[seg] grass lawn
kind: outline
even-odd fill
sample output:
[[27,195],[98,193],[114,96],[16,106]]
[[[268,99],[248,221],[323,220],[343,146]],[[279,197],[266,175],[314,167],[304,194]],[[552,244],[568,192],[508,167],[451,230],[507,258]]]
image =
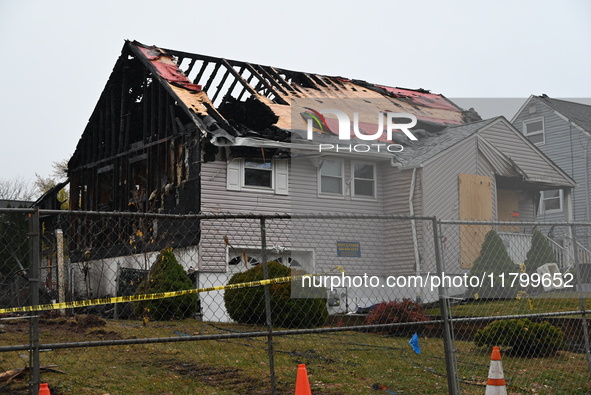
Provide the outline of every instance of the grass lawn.
[[[555,293],[544,293],[518,299],[496,301],[472,300],[465,303],[452,306],[452,317],[479,317],[545,313],[549,312],[576,311],[580,311],[580,300],[575,292],[559,292]],[[439,316],[440,312],[439,308],[432,308],[427,310],[427,314],[434,316]],[[591,310],[591,297],[584,298],[586,310]]]
[[[54,365],[64,373],[42,372],[42,382],[49,383],[52,395],[71,394],[269,394],[269,363],[266,338],[245,338],[220,341],[206,341],[51,350],[41,353],[41,365]],[[396,337],[373,333],[341,332],[335,333],[278,337],[274,339],[276,374],[279,394],[293,394],[298,364],[306,364],[313,394],[342,394],[389,393],[372,389],[386,389],[397,394],[446,394],[447,386],[443,342],[439,338],[420,335],[421,354],[416,354],[408,344],[409,336]],[[582,394],[591,392],[591,380],[584,355],[561,351],[556,356],[537,359],[514,358],[504,355],[503,363],[510,393],[563,394]],[[261,329],[233,324],[213,324],[192,320],[148,323],[147,327],[136,321],[108,321],[105,327],[84,327],[70,321],[44,321],[40,326],[41,343],[84,341],[106,339],[125,339],[250,331]],[[463,394],[483,394],[489,366],[490,351],[477,349],[471,341],[456,341],[457,359]],[[0,345],[28,344],[28,325],[21,320],[4,325]],[[0,371],[23,367],[28,363],[27,352],[0,353]],[[28,376],[0,382],[0,393],[27,393]]]

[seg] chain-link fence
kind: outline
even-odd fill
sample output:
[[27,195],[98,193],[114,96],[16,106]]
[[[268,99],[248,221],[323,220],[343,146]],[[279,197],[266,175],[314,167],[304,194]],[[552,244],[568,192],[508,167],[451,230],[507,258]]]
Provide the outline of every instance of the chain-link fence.
[[[506,381],[509,393],[591,393],[588,325],[585,314],[591,277],[585,225],[520,223],[477,223],[445,221],[422,217],[339,215],[161,215],[137,213],[95,213],[13,209],[0,212],[0,268],[2,287],[0,291],[0,393],[35,393],[40,382],[48,382],[53,394],[87,393],[220,394],[294,393],[298,365],[305,364],[313,394],[405,393],[410,394],[449,393],[482,394],[486,385],[492,344],[501,347]],[[52,304],[28,311],[18,307]]]

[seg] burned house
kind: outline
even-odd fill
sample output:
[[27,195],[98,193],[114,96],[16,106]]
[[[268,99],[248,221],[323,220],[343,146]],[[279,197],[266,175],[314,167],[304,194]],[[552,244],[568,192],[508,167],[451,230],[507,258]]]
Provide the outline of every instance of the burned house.
[[[68,165],[71,209],[105,212],[129,212],[171,214],[208,213],[314,213],[418,215],[471,220],[526,220],[534,218],[534,196],[548,187],[569,190],[575,185],[572,179],[550,161],[503,117],[482,121],[474,111],[464,111],[442,95],[423,90],[396,88],[340,77],[332,77],[154,47],[127,41]],[[341,232],[353,226],[333,220],[317,221],[314,226],[329,228],[301,231],[295,222],[268,239],[272,257],[303,267],[307,271],[323,272],[338,262],[350,275],[371,273],[381,276],[425,273],[434,267],[432,247],[422,240],[426,225],[407,220],[396,227],[371,223],[357,234]],[[261,261],[260,240],[233,234],[231,226],[203,221],[177,231],[184,237],[171,236],[152,248],[163,247],[172,240],[187,268],[191,265],[199,274],[199,285],[224,283],[231,273]],[[131,236],[138,233],[138,224],[110,223],[119,232],[88,232],[89,260],[103,259],[105,265],[133,265],[124,255]],[[450,257],[449,268],[458,275],[469,268],[481,240],[459,230],[458,237],[473,237],[471,249]],[[406,114],[412,115],[414,140],[396,130],[390,140],[381,135],[381,127],[397,123]],[[355,132],[343,141],[340,120],[336,111],[354,118]],[[358,304],[370,304],[386,299],[388,295],[363,296],[359,290]],[[353,255],[338,247],[343,241],[353,247]],[[377,129],[380,135],[369,143],[369,132]],[[322,121],[312,127],[310,120],[320,113]],[[225,319],[213,313],[204,313],[207,319]],[[382,114],[396,114],[387,121],[381,120]],[[149,226],[140,233],[155,232],[155,226]],[[201,298],[219,298],[219,294],[209,293]],[[114,293],[106,288],[94,296]],[[231,243],[221,239],[229,234]],[[334,111],[323,115],[321,109]]]

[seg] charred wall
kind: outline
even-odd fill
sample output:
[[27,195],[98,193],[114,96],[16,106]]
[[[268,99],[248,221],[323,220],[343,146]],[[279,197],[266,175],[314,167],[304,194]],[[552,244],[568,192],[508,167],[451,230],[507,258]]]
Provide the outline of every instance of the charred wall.
[[199,135],[193,122],[152,73],[135,57],[125,50],[119,59],[90,119],[74,154],[69,163],[68,174],[71,181],[71,208],[95,211],[127,211],[173,213],[199,212],[199,178],[200,146]]

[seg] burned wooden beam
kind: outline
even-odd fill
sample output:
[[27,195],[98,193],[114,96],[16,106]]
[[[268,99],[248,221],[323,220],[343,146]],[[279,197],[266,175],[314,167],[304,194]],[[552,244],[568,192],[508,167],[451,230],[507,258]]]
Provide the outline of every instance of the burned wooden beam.
[[211,99],[212,102],[215,102],[223,86],[226,81],[228,76],[230,73],[230,69],[227,69],[222,78],[219,84],[217,85],[216,90],[212,98]]
[[298,93],[299,92],[301,93],[297,85],[293,85],[291,84],[281,76],[277,70],[271,66],[265,66],[265,68],[271,75],[275,77],[275,79],[281,83],[289,90],[294,93]]
[[229,65],[225,67],[231,66],[229,67],[236,73],[233,73],[234,77],[235,77],[233,81],[228,90],[227,94],[231,94],[235,87],[239,81],[241,82],[241,86],[244,86],[245,81],[244,80],[241,75],[242,74],[244,70],[244,66],[241,67],[238,72],[230,65],[228,64]]
[[[185,75],[188,76],[191,72],[193,68],[196,63],[197,59],[193,58],[190,63],[186,71],[184,71]],[[180,66],[180,61],[179,64]]]
[[218,71],[221,66],[221,62],[217,62],[215,65],[214,69],[208,79],[208,80],[203,88],[203,92],[204,90],[207,94],[210,88],[213,81],[216,76]]
[[205,70],[209,64],[209,62],[205,61],[203,61],[203,63],[197,75],[193,81],[194,84],[198,84],[202,77],[205,71]]
[[[242,64],[240,73],[236,71],[232,65],[226,60],[222,58],[222,62],[227,69],[231,72],[236,79],[230,88],[230,92],[235,87],[236,82],[240,82],[244,89],[248,91],[252,94],[256,94],[256,91],[252,87],[248,81],[244,80],[241,74],[244,70],[246,66]],[[250,81],[253,76],[251,72]]]
[[[246,81],[246,85],[245,86],[238,97],[237,100],[240,101],[245,92],[248,91],[255,95],[258,94],[252,87],[250,84],[250,83],[254,77],[254,76],[251,72],[251,74]],[[252,89],[252,93],[251,91]]]
[[280,104],[288,104],[288,102],[281,97],[275,90],[271,84],[260,74],[259,73],[251,64],[247,63],[245,63],[245,64],[247,68],[251,73],[256,75],[260,82],[261,83],[266,87],[268,91],[272,93],[275,97],[276,102]]
[[259,65],[255,65],[258,70],[261,74],[265,80],[269,81],[274,87],[280,91],[285,95],[288,95],[288,93],[280,83],[272,76],[266,71],[264,67]]

